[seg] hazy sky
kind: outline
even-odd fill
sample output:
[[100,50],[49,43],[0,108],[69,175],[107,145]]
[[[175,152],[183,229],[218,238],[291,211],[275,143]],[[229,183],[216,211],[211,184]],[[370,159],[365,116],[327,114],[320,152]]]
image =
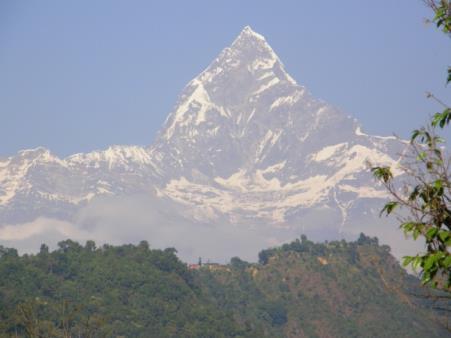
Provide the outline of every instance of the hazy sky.
[[450,88],[445,89],[445,71],[450,62],[451,46],[449,39],[423,20],[432,15],[421,0],[273,1],[93,1],[26,1],[4,0],[0,2],[0,156],[13,154],[21,149],[44,145],[62,157],[72,153],[104,148],[112,144],[150,144],[186,83],[204,69],[223,48],[229,45],[245,25],[264,35],[284,63],[288,72],[301,84],[306,85],[312,93],[360,120],[366,132],[380,134],[396,133],[405,137],[440,107],[425,98],[425,91],[433,92],[445,101],[450,101]]

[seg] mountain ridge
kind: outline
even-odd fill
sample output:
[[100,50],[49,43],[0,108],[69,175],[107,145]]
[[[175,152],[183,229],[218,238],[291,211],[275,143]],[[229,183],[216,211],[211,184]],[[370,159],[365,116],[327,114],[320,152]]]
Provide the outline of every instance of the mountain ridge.
[[202,224],[221,222],[232,225],[258,227],[262,224],[290,228],[294,231],[305,231],[306,223],[311,230],[319,224],[334,228],[337,236],[357,234],[363,229],[356,229],[364,214],[374,220],[386,195],[382,187],[374,182],[367,168],[367,161],[381,165],[394,165],[399,162],[404,143],[392,137],[366,135],[357,121],[324,101],[316,99],[304,86],[300,85],[286,72],[283,64],[264,37],[246,26],[230,46],[221,51],[208,67],[186,85],[153,143],[147,147],[133,146],[112,146],[104,150],[76,154],[60,159],[44,148],[21,151],[17,155],[0,160],[0,241],[2,225],[32,221],[38,217],[48,217],[75,222],[81,210],[99,198],[121,196],[146,195],[165,201],[166,214],[179,214],[181,218]]

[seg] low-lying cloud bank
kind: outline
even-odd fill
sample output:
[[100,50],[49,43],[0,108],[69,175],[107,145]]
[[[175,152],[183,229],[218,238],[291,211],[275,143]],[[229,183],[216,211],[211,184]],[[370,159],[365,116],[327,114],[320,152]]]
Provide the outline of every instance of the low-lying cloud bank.
[[[94,240],[99,245],[106,243],[111,244],[137,243],[142,240],[147,240],[152,248],[174,247],[178,250],[180,258],[186,261],[195,262],[200,256],[205,261],[224,262],[234,256],[239,256],[245,259],[256,261],[259,250],[281,243],[281,231],[267,226],[249,227],[235,226],[222,222],[211,224],[195,223],[179,216],[177,212],[167,206],[164,201],[159,201],[149,196],[136,196],[124,198],[114,197],[97,199],[81,210],[71,222],[47,218],[39,218],[31,222],[0,227],[0,245],[17,248],[21,252],[35,252],[39,250],[41,244],[45,243],[52,248],[56,247],[59,241],[69,238],[83,243],[87,240]],[[282,229],[286,236],[285,241],[300,235]]]
[[[303,233],[314,240],[319,241],[344,238],[350,240],[355,239],[360,232],[379,237],[381,243],[390,245],[395,256],[400,257],[422,249],[422,244],[406,240],[396,225],[380,219],[370,220],[364,218],[345,227],[346,232],[339,234],[335,222],[317,218],[312,214],[305,224],[283,228],[270,226],[263,224],[233,225],[226,221],[219,221],[211,224],[197,223],[182,217],[180,212],[163,200],[147,196],[135,196],[131,197],[109,197],[97,198],[80,211],[71,222],[46,218],[39,218],[31,222],[13,225],[0,226],[0,245],[17,248],[21,253],[38,251],[43,242],[52,248],[56,247],[58,242],[69,238],[83,243],[87,240],[94,240],[99,246],[105,243],[112,244],[137,243],[142,240],[147,240],[152,248],[161,248],[172,247],[176,248],[181,259],[188,262],[196,262],[200,256],[203,261],[226,262],[234,255],[249,261],[256,261],[260,250],[293,240]],[[372,226],[360,226],[371,222]]]

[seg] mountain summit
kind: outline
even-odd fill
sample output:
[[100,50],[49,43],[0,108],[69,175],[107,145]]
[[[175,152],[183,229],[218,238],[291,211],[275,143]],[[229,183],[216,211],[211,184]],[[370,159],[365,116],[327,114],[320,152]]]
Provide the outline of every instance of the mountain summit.
[[391,138],[372,137],[362,133],[357,122],[332,106],[314,98],[305,87],[298,85],[286,71],[282,63],[264,38],[246,26],[231,45],[223,50],[210,66],[185,87],[173,112],[169,115],[162,132],[151,149],[153,156],[159,159],[157,166],[162,174],[160,193],[182,203],[188,203],[205,211],[209,216],[213,214],[230,217],[235,221],[246,215],[245,220],[259,218],[281,224],[300,217],[309,209],[323,206],[340,211],[341,222],[345,221],[349,207],[362,198],[380,198],[384,194],[375,188],[367,172],[366,161],[371,159],[375,163],[393,163],[395,150],[400,145]]
[[367,160],[380,164],[394,164],[402,144],[391,137],[370,136],[363,133],[357,121],[330,105],[313,97],[305,87],[299,84],[287,73],[283,64],[262,35],[255,32],[247,25],[231,45],[223,50],[204,71],[187,84],[154,143],[146,148],[130,146],[113,146],[106,150],[73,155],[61,160],[44,149],[20,152],[15,156],[0,160],[0,224],[13,224],[31,220],[42,216],[68,220],[78,219],[80,211],[101,196],[124,197],[147,193],[164,202],[166,214],[179,215],[181,219],[207,224],[222,222],[233,225],[244,225],[258,228],[261,224],[294,229],[298,233],[310,228],[316,231],[322,223],[334,229],[332,233],[353,233],[362,231],[361,226],[353,227],[357,215],[376,213],[385,194],[373,181],[366,167]]
[[[169,115],[160,137],[154,146],[155,151],[164,159],[162,165],[166,167],[164,171],[170,173],[169,177],[190,175],[186,170],[194,164],[199,171],[211,177],[227,177],[235,173],[240,168],[246,168],[271,162],[264,159],[264,154],[273,151],[291,152],[295,146],[299,156],[298,138],[302,139],[302,144],[311,139],[318,146],[322,145],[310,137],[310,132],[332,125],[345,127],[337,129],[353,134],[354,122],[333,108],[313,98],[304,87],[299,85],[288,75],[278,57],[262,36],[252,31],[250,27],[245,27],[229,48],[224,49],[205,71],[189,82],[182,92],[174,111]],[[284,142],[283,149],[278,149],[277,142]]]
[[283,83],[295,85],[295,81],[286,73],[282,64],[277,56],[262,36],[254,32],[248,25],[234,41],[230,47],[225,48],[211,64],[198,76],[189,82],[181,94],[175,111],[170,114],[166,122],[163,133],[165,139],[170,139],[176,129],[182,130],[184,126],[192,124],[197,125],[207,122],[207,113],[212,116],[217,115],[227,118],[237,119],[242,106],[254,96],[258,95],[277,83]]

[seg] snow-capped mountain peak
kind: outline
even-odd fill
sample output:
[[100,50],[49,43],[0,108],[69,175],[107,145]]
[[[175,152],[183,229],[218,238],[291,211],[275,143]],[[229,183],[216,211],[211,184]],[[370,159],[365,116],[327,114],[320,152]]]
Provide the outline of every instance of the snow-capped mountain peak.
[[283,86],[294,86],[299,90],[304,90],[302,86],[297,86],[295,81],[286,71],[281,61],[262,35],[255,32],[247,25],[229,47],[225,48],[218,56],[201,74],[190,81],[181,94],[175,109],[167,118],[162,137],[167,140],[172,137],[176,129],[183,129],[188,126],[207,122],[207,116],[213,117],[218,115],[224,118],[239,118],[243,104],[250,100],[255,100],[269,90]]
[[214,82],[216,77],[220,77],[235,71],[243,72],[250,76],[254,77],[260,80],[273,76],[277,77],[280,81],[288,81],[294,84],[295,82],[288,74],[285,70],[283,65],[279,58],[263,36],[255,32],[247,25],[232,43],[230,46],[225,48],[209,66],[206,70],[199,75],[198,80],[205,83]]
[[263,35],[261,35],[253,30],[249,25],[248,25],[244,27],[236,39],[235,38],[234,44],[237,40],[244,39],[254,39],[259,40],[264,42],[266,41]]
[[337,204],[337,195],[347,195],[346,199],[371,198],[382,198],[382,192],[373,186],[361,187],[363,181],[372,183],[366,167],[366,161],[394,163],[396,159],[390,156],[397,148],[397,140],[377,138],[361,133],[358,122],[330,105],[313,97],[306,88],[296,83],[286,71],[282,63],[265,38],[246,26],[229,47],[225,48],[211,64],[185,87],[173,112],[169,115],[162,133],[152,148],[153,154],[159,156],[155,166],[164,174],[161,180],[159,192],[181,203],[191,201],[194,205],[209,206],[217,209],[219,214],[245,213],[253,209],[253,213],[280,223],[301,210],[317,205]]
[[365,164],[367,159],[375,163],[391,164],[396,162],[400,143],[393,139],[369,136],[361,132],[358,122],[327,103],[317,99],[287,73],[282,62],[264,37],[246,26],[229,46],[222,50],[206,69],[187,84],[154,143],[146,148],[131,146],[114,146],[102,151],[73,155],[61,160],[43,148],[21,152],[16,156],[0,161],[0,220],[26,216],[49,215],[67,217],[94,198],[101,195],[126,196],[139,193],[154,193],[177,206],[188,206],[189,213],[182,217],[192,217],[206,221],[217,218],[227,219],[235,223],[250,219],[280,224],[293,223],[305,215],[307,209],[335,210],[345,222],[352,207],[364,199],[379,199],[385,197],[379,188],[375,186]]
[[[265,37],[253,31],[250,26],[246,26],[228,48],[223,51],[231,51],[233,55],[237,58],[243,59],[247,59],[250,61],[255,61],[251,59],[260,59],[267,60],[267,64],[257,65],[265,68],[269,68],[275,63],[280,61],[275,52],[267,42]],[[220,57],[225,55],[221,54]]]

